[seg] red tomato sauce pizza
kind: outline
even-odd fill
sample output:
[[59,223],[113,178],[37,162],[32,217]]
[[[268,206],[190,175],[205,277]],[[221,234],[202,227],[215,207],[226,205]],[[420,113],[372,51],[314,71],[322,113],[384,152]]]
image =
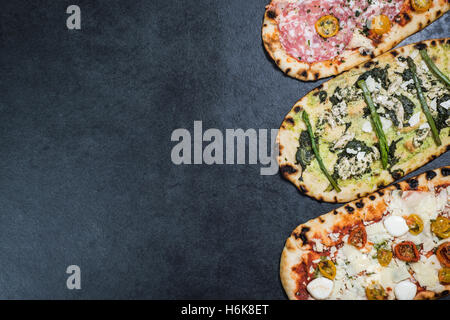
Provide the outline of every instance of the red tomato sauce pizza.
[[290,299],[304,300],[308,299],[359,300],[393,300],[428,299],[437,298],[448,294],[450,289],[450,167],[443,167],[399,183],[353,202],[301,225],[295,229],[287,240],[281,257],[280,274],[283,286]]

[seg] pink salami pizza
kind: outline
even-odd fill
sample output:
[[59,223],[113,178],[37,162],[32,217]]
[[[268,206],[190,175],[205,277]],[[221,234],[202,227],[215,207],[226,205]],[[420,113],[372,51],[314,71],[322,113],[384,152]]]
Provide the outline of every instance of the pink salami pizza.
[[273,0],[266,8],[262,31],[263,42],[266,50],[281,70],[291,77],[303,80],[314,80],[338,74],[385,52],[410,35],[422,29],[449,10],[450,6],[448,0]]

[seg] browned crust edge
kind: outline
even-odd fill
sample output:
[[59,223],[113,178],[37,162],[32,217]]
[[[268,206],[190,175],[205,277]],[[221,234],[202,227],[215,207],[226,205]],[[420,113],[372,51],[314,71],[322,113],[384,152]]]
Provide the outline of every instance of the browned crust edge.
[[[291,271],[295,265],[302,262],[300,258],[303,253],[310,251],[309,245],[304,240],[321,233],[325,232],[323,225],[328,224],[346,226],[351,226],[361,221],[369,221],[381,219],[383,215],[384,210],[377,210],[377,208],[385,208],[387,205],[385,200],[390,191],[395,190],[418,190],[429,187],[430,182],[435,188],[450,183],[450,166],[445,166],[437,169],[427,171],[412,178],[396,183],[393,185],[378,191],[366,197],[350,202],[343,206],[300,225],[296,227],[287,240],[281,255],[280,264],[280,277],[282,285],[289,299],[295,300],[296,280],[295,273]],[[419,300],[440,298],[449,294],[450,290],[450,285],[445,285],[445,290],[442,292],[424,291],[420,292],[416,295],[415,299]],[[328,237],[323,237],[323,243],[330,241]],[[309,229],[305,233],[305,228]]]

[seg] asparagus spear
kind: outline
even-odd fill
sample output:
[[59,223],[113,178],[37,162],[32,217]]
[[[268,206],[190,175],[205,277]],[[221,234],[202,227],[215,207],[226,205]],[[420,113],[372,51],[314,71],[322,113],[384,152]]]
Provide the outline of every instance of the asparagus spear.
[[376,134],[378,138],[380,147],[381,158],[382,164],[384,169],[386,169],[388,164],[388,154],[389,150],[386,137],[385,137],[381,122],[378,114],[376,111],[375,106],[371,97],[370,93],[364,80],[359,80],[357,83],[360,88],[362,89],[365,100],[370,110],[372,120],[374,124]]
[[416,71],[416,66],[414,62],[411,57],[408,57],[407,60],[409,68],[411,71],[412,77],[417,91],[417,95],[421,104],[424,113],[430,126],[432,133],[435,142],[438,146],[442,144],[440,139],[439,134],[432,116],[429,109],[422,91],[421,85],[417,76]]
[[426,49],[419,50],[419,51],[422,58],[425,62],[429,69],[431,69],[439,79],[440,79],[448,86],[450,86],[450,80],[445,74],[440,71],[428,55]]
[[302,116],[302,118],[306,125],[310,137],[311,143],[312,148],[319,165],[322,171],[325,175],[329,181],[330,183],[337,192],[340,192],[341,190],[336,182],[333,178],[328,172],[323,162],[316,144],[315,139],[314,132],[313,132],[311,124],[309,120],[309,117],[306,111],[303,111]]

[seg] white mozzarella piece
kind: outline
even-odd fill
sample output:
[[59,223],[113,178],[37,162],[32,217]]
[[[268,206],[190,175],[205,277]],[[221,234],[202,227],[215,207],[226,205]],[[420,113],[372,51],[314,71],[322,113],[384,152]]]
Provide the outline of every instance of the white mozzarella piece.
[[307,288],[308,292],[310,293],[312,297],[316,299],[321,300],[328,298],[332,292],[333,288],[333,281],[327,278],[321,277],[315,279],[308,283]]
[[415,296],[417,292],[417,286],[410,281],[408,279],[397,284],[394,289],[395,295],[398,300],[412,300]]
[[399,216],[390,216],[385,219],[384,220],[384,225],[387,231],[393,236],[398,237],[403,235],[410,230],[406,223],[405,219]]

